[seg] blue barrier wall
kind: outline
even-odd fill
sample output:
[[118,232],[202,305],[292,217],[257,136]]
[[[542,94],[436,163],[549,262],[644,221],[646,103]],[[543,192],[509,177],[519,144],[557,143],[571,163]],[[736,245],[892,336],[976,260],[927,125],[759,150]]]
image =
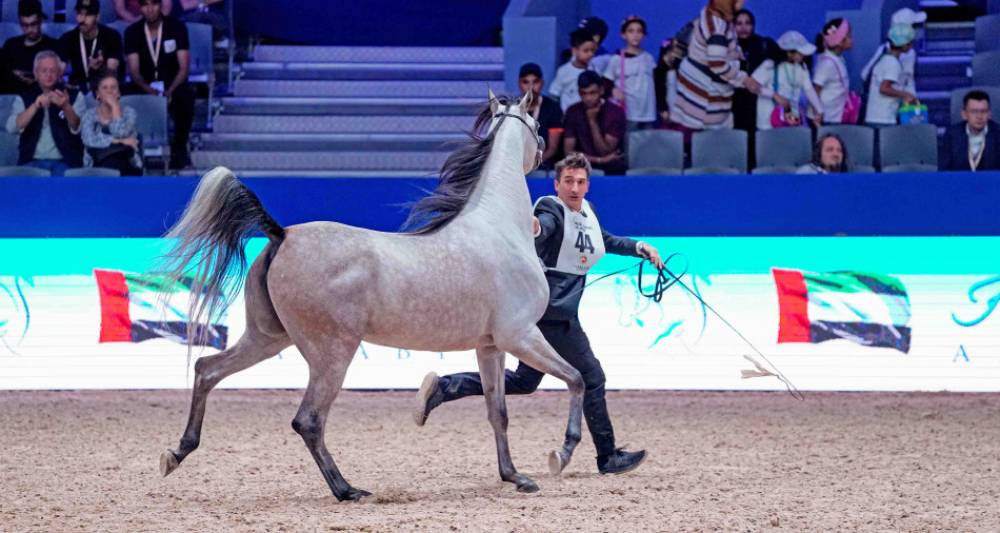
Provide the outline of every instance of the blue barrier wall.
[[[609,231],[625,235],[684,236],[824,236],[840,234],[855,236],[885,236],[1000,235],[997,208],[1000,204],[1000,172],[987,173],[865,174],[830,176],[724,176],[602,177],[593,179],[590,196]],[[174,222],[195,189],[195,178],[0,178],[0,197],[5,201],[0,213],[0,238],[65,237],[157,237]],[[415,199],[434,186],[434,179],[370,178],[249,178],[242,180],[259,195],[264,205],[283,226],[315,220],[329,220],[385,231],[396,231],[406,217],[405,203]],[[528,180],[533,196],[553,193],[551,179]]]

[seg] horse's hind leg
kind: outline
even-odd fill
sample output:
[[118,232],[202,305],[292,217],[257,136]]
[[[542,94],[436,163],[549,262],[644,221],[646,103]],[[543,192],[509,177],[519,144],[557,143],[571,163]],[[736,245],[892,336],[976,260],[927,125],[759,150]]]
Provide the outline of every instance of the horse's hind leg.
[[564,443],[561,449],[551,452],[549,460],[549,467],[552,474],[559,474],[569,462],[576,447],[581,439],[581,431],[585,385],[581,374],[558,354],[545,339],[537,326],[533,326],[522,335],[513,335],[503,338],[495,338],[498,348],[512,354],[522,362],[540,371],[553,376],[567,384],[571,396],[570,409]]
[[332,342],[323,342],[318,344],[322,349],[316,349],[317,343],[298,344],[309,365],[310,373],[309,382],[298,411],[292,422],[292,427],[302,438],[334,495],[339,501],[360,499],[372,493],[352,487],[341,474],[328,450],[325,441],[325,426],[330,407],[341,389],[347,369],[360,343],[360,340],[337,339]]
[[512,462],[507,435],[508,419],[505,397],[505,386],[504,353],[491,346],[477,349],[477,355],[482,381],[483,391],[487,405],[489,421],[494,431],[496,443],[500,476],[505,481],[515,484],[519,492],[533,493],[538,491],[538,485],[526,476],[517,472]]
[[195,450],[199,445],[208,394],[221,381],[228,376],[252,366],[276,354],[282,349],[290,345],[287,336],[275,339],[258,334],[252,337],[249,331],[233,347],[215,355],[199,358],[195,365],[195,376],[192,392],[192,401],[187,426],[177,449],[164,451],[160,460],[161,475],[166,476],[176,469],[186,456]]

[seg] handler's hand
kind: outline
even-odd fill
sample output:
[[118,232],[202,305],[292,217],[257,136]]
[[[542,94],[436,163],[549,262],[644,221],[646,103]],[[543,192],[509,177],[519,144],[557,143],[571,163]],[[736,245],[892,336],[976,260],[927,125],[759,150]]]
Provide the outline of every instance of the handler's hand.
[[538,218],[533,216],[532,219],[532,235],[535,236],[539,235],[541,231],[541,227],[540,222]]
[[642,255],[659,269],[663,269],[664,264],[657,249],[651,245],[644,243],[640,243],[640,252]]

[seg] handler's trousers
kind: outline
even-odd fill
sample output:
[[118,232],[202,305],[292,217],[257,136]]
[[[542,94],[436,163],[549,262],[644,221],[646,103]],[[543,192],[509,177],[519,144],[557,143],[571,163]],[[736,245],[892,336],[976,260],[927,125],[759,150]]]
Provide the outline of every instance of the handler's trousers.
[[[605,396],[605,375],[600,363],[592,352],[588,339],[577,317],[567,321],[542,321],[537,324],[544,337],[560,356],[581,373],[585,384],[583,412],[599,458],[614,453],[615,443],[613,428],[608,413]],[[446,402],[473,395],[483,395],[482,381],[479,373],[471,372],[443,376],[438,384]],[[519,363],[515,371],[505,370],[505,394],[531,394],[537,389],[543,377],[543,373],[523,363]]]

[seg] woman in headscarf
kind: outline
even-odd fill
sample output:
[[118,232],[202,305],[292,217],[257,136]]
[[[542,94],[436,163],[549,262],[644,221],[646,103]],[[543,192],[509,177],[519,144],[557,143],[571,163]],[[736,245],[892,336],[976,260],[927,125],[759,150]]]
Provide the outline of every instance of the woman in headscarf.
[[710,0],[707,6],[701,10],[697,23],[697,31],[693,32],[687,55],[681,64],[678,73],[678,122],[689,128],[696,130],[733,128],[732,101],[735,89],[744,88],[754,94],[759,94],[761,85],[740,68],[740,54],[734,29],[735,13],[743,7],[744,0]]
[[[746,9],[741,9],[735,13],[734,28],[742,55],[740,65],[741,70],[748,73],[752,73],[766,60],[770,59],[776,63],[780,61],[784,55],[781,49],[772,38],[759,35],[755,32],[756,20],[754,14]],[[736,129],[752,132],[756,130],[756,112],[757,96],[744,89],[740,88],[734,92],[733,106],[734,124]]]

